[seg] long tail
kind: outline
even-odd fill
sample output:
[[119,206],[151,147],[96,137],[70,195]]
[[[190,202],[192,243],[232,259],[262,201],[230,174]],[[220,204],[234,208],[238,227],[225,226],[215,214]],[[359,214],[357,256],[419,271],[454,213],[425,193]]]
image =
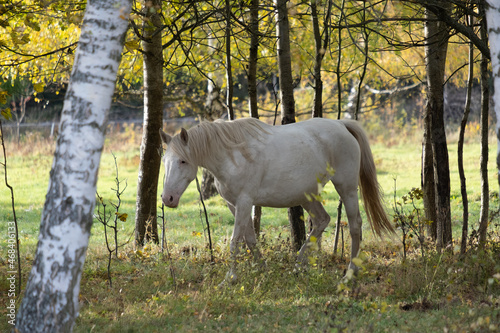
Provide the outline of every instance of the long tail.
[[377,235],[380,236],[384,233],[394,233],[395,231],[382,205],[383,200],[380,186],[377,180],[376,169],[373,157],[366,133],[358,122],[353,120],[341,120],[348,130],[357,140],[361,150],[360,185],[362,197],[368,220],[372,228]]

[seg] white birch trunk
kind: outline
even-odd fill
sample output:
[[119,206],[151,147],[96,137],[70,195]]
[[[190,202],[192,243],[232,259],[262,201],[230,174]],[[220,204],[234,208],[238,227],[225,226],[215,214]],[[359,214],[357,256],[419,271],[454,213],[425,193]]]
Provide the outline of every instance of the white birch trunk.
[[91,229],[98,169],[104,142],[107,114],[110,108],[115,85],[116,76],[121,57],[132,0],[94,0],[88,2],[69,85],[66,95],[60,125],[60,132],[51,172],[49,186],[41,222],[39,238],[35,260],[17,317],[16,328],[19,332],[70,332],[78,315],[80,282]]
[[496,118],[497,151],[497,162],[498,182],[500,185],[500,2],[493,0],[488,0],[486,8],[486,18],[488,29],[488,36],[490,47],[492,73],[493,87],[494,85],[492,100]]

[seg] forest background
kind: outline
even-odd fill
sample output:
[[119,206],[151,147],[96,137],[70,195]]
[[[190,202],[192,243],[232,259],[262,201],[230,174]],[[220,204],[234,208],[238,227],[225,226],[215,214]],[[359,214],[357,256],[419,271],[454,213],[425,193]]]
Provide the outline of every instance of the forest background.
[[[426,38],[424,30],[428,5],[422,1],[381,1],[367,2],[349,1],[301,2],[287,2],[290,24],[290,47],[297,120],[307,119],[314,113],[315,63],[318,53],[324,57],[321,69],[323,81],[323,116],[334,118],[347,116],[361,120],[374,142],[382,142],[389,147],[407,140],[420,146],[423,129],[422,121],[427,95],[425,52]],[[183,117],[195,117],[201,119],[232,118],[228,111],[233,104],[236,118],[249,116],[248,86],[250,43],[249,2],[231,3],[229,16],[224,2],[169,1],[156,8],[151,2],[135,3],[119,73],[110,120],[138,119],[143,115],[143,55],[141,25],[148,20],[143,8],[154,8],[162,17],[161,31],[163,60],[163,120]],[[84,2],[53,2],[35,1],[2,7],[2,28],[5,32],[0,43],[2,50],[2,116],[20,128],[22,123],[57,122],[61,110],[85,6]],[[453,29],[449,29],[448,53],[446,58],[444,108],[448,134],[456,132],[464,110],[467,82],[472,84],[469,135],[473,138],[480,130],[480,80],[469,76],[471,66],[478,74],[481,55],[478,51],[469,58],[470,40]],[[274,4],[261,1],[259,5],[259,46],[257,71],[259,118],[271,123],[279,123],[280,107]],[[474,2],[457,1],[452,3],[451,18],[477,32],[479,27],[471,17],[482,18]],[[322,37],[329,36],[328,42],[319,48],[313,33],[314,7],[321,23]],[[19,145],[30,137],[14,134]]]
[[[382,134],[387,141],[395,136],[387,128],[400,131],[421,125],[426,95],[424,16],[424,7],[417,2],[378,1],[364,4],[356,1],[339,1],[334,7],[326,27],[331,30],[327,48],[321,49],[325,56],[322,72],[324,84],[324,115],[335,118],[339,110],[338,91],[341,91],[340,109],[343,114],[350,113],[352,118],[360,95],[360,117],[374,137]],[[4,6],[2,49],[2,79],[3,113],[12,115],[12,122],[21,123],[58,122],[80,28],[85,2],[45,3],[36,1],[13,10]],[[199,116],[206,119],[208,94],[217,90],[219,102],[225,103],[226,87],[226,21],[221,12],[222,3],[173,1],[163,2],[165,22],[163,35],[164,71],[164,119]],[[310,118],[313,102],[315,45],[312,28],[310,2],[288,2],[291,26],[292,66],[298,119]],[[142,119],[142,102],[143,72],[140,40],[133,28],[142,22],[141,16],[136,14],[132,17],[137,22],[129,30],[119,74],[115,102],[110,114],[110,120]],[[269,121],[276,117],[277,92],[279,88],[277,66],[275,26],[272,3],[260,3],[258,72],[259,116]],[[234,6],[231,21],[230,44],[235,108],[238,117],[249,116],[248,97],[249,20],[248,6],[240,3]],[[450,130],[460,122],[465,104],[465,89],[468,76],[468,56],[469,40],[452,30],[446,63],[445,116]],[[479,77],[475,77],[471,113],[472,121],[479,121]],[[319,2],[319,19],[325,17],[326,3]],[[222,117],[225,110],[222,105],[214,117]],[[453,14],[458,20],[462,14],[457,7]],[[478,66],[480,55],[477,51],[473,63]],[[207,85],[213,85],[208,93]]]

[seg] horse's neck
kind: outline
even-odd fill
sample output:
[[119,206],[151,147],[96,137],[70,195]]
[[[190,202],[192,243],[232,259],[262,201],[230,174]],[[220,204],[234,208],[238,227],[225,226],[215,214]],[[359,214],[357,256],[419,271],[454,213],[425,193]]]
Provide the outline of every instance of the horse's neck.
[[225,154],[221,152],[216,152],[214,153],[218,155],[217,158],[213,158],[213,157],[200,160],[199,162],[199,166],[204,168],[211,172],[215,177],[219,178],[223,176],[224,174],[224,169],[228,168],[227,162],[228,158],[230,160],[229,156],[224,156]]
[[232,151],[218,151],[213,153],[216,154],[217,158],[208,158],[201,161],[199,165],[204,168],[211,172],[217,180],[224,182],[230,175],[232,170],[241,167],[241,162],[239,159],[244,157]]

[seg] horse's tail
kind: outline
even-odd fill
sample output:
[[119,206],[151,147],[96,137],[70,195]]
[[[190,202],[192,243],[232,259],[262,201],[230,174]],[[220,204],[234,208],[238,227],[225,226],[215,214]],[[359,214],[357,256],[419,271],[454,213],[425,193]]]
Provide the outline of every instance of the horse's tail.
[[360,185],[361,193],[368,220],[375,233],[379,236],[383,233],[394,233],[395,231],[382,205],[383,200],[380,186],[377,180],[376,169],[373,157],[366,133],[358,122],[353,120],[341,120],[348,130],[357,140],[360,147],[361,153],[360,180]]

